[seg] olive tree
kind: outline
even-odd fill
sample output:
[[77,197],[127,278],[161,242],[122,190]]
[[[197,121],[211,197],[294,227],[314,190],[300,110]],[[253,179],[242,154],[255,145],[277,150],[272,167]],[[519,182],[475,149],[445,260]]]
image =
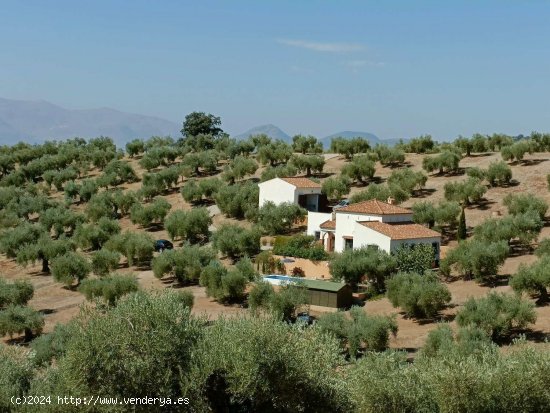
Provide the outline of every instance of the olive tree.
[[370,179],[374,176],[375,170],[375,165],[373,161],[369,159],[369,157],[365,155],[356,157],[349,163],[344,166],[341,171],[342,175],[346,176],[352,180],[358,182],[362,184],[366,182],[364,181]]
[[344,312],[329,313],[322,315],[318,320],[317,325],[320,330],[328,333],[334,336],[340,340],[349,353],[352,358],[356,358],[360,350],[371,351],[382,351],[388,347],[389,343],[390,334],[396,335],[398,330],[397,322],[393,316],[369,315],[360,307],[355,306],[349,311],[351,318],[347,318]]
[[102,278],[87,279],[82,282],[78,289],[78,291],[84,294],[89,301],[98,298],[102,299],[110,306],[115,306],[119,299],[125,295],[136,291],[139,289],[137,279],[132,273],[127,275],[114,273]]
[[81,255],[74,252],[70,252],[52,259],[51,270],[54,279],[59,282],[63,283],[69,287],[73,287],[75,280],[77,285],[88,276],[91,270],[90,264],[86,258]]
[[0,336],[8,335],[12,338],[14,334],[19,334],[24,333],[24,338],[26,342],[30,341],[35,335],[39,335],[42,331],[44,324],[44,319],[42,314],[35,310],[29,307],[17,305],[11,305],[0,311]]
[[532,294],[538,294],[540,303],[544,303],[547,302],[549,298],[548,289],[550,286],[550,256],[543,256],[536,262],[530,265],[521,264],[516,274],[510,279],[510,285],[514,291],[519,293],[526,292]]
[[522,299],[514,294],[510,294],[491,292],[487,296],[477,299],[472,297],[465,302],[463,308],[457,313],[456,320],[457,324],[462,327],[471,326],[477,327],[483,330],[494,340],[500,339],[507,335],[514,329],[519,329],[524,328],[528,325],[535,322],[537,318],[533,303]]
[[298,205],[291,203],[284,203],[277,205],[270,201],[264,204],[259,210],[258,215],[258,224],[265,234],[273,235],[288,232],[296,221],[302,218],[306,215],[306,211]]
[[260,232],[257,228],[247,229],[235,224],[226,223],[226,224],[221,225],[213,235],[213,246],[215,249],[233,260],[245,256],[255,256],[260,250]]
[[482,200],[483,196],[487,190],[487,187],[481,183],[478,179],[469,177],[467,180],[459,182],[460,181],[449,182],[444,185],[444,195],[446,200],[458,202],[464,205],[469,205],[473,203],[478,203]]
[[[190,312],[187,306],[182,305],[181,295],[173,290],[155,294],[137,293],[129,294],[119,300],[116,306],[106,311],[100,308],[90,310],[87,317],[77,319],[74,329],[74,333],[66,345],[65,353],[57,363],[56,391],[64,394],[77,383],[79,391],[88,394],[107,394],[121,399],[130,395],[141,395],[146,388],[150,397],[169,397],[173,399],[187,396],[180,383],[182,372],[188,372],[191,367],[191,359],[194,347],[203,334],[200,327],[203,321],[190,317]],[[101,411],[113,411],[111,406]]]
[[155,277],[162,278],[167,275],[172,276],[181,283],[198,281],[202,271],[215,257],[215,253],[210,247],[200,247],[196,245],[185,245],[182,249],[165,251],[161,254],[153,259],[152,267]]
[[431,318],[437,315],[451,300],[451,295],[447,287],[441,283],[435,274],[431,272],[427,272],[422,274],[412,272],[410,273],[400,273],[392,277],[386,281],[387,296],[394,307],[400,307],[409,317],[424,318]]
[[231,184],[234,184],[236,180],[240,180],[249,175],[253,175],[258,168],[258,164],[253,159],[240,156],[236,156],[224,169],[223,178]]
[[84,224],[78,227],[75,232],[74,238],[81,249],[99,250],[113,235],[120,233],[120,225],[117,220],[110,219],[107,217],[102,217],[96,223]]
[[365,247],[357,249],[348,249],[341,253],[335,254],[329,264],[330,273],[335,280],[342,280],[354,287],[363,280],[367,280],[374,288],[378,292],[384,291],[385,285],[385,281],[391,274],[397,270],[398,264],[394,256],[388,254],[384,251],[373,248]]
[[496,275],[499,267],[503,264],[507,256],[509,248],[507,241],[492,242],[482,241],[475,239],[462,242],[455,248],[449,251],[446,256],[441,262],[441,270],[443,274],[447,276],[451,274],[452,268],[456,268],[459,274],[466,279],[470,279],[473,277],[478,280],[482,280]]
[[547,203],[541,198],[529,193],[519,193],[517,194],[507,194],[504,198],[503,202],[507,209],[510,214],[520,214],[525,213],[530,210],[536,211],[543,220],[548,209]]
[[217,205],[221,211],[223,213],[227,216],[239,219],[244,218],[252,218],[256,216],[258,211],[259,188],[256,184],[249,182],[246,183],[223,186],[220,188],[214,197]]
[[295,135],[292,139],[292,149],[296,152],[303,154],[303,155],[311,153],[322,153],[323,149],[322,143],[313,136]]
[[[196,394],[196,408],[201,411],[222,411],[227,409],[231,411],[279,412],[286,411],[298,412],[341,413],[353,410],[342,374],[338,372],[343,360],[336,340],[317,329],[297,329],[271,318],[230,318],[218,320],[211,328],[204,331],[205,336],[194,353],[196,360],[188,382],[188,394]],[[300,392],[288,391],[298,388]]]
[[133,223],[141,225],[143,227],[150,227],[153,225],[162,225],[166,216],[171,208],[170,204],[166,199],[159,197],[154,199],[152,203],[148,205],[134,204],[130,210],[130,218]]
[[330,177],[323,181],[322,186],[322,193],[326,195],[328,199],[334,202],[341,200],[341,198],[349,193],[350,189],[350,179],[346,176],[340,176],[336,177]]
[[325,164],[325,160],[323,156],[317,155],[293,155],[290,159],[289,163],[296,168],[297,172],[305,172],[306,176],[311,176],[312,172],[318,174],[322,173]]
[[103,276],[118,268],[121,255],[118,251],[111,251],[107,249],[100,249],[92,254],[91,264],[91,268],[94,273],[99,276]]
[[142,266],[149,264],[152,260],[154,248],[154,240],[149,234],[141,232],[135,232],[125,231],[124,233],[113,235],[105,245],[105,248],[112,251],[116,251],[123,255],[127,260],[129,266],[137,265]]
[[422,165],[423,169],[430,173],[430,172],[437,171],[441,175],[445,173],[453,173],[458,171],[461,158],[459,154],[453,151],[446,151],[434,156],[426,156],[423,160]]
[[212,220],[207,209],[205,208],[195,208],[188,211],[178,210],[171,213],[167,216],[165,223],[165,227],[171,239],[179,238],[192,244],[207,241],[210,233],[209,228],[212,223]]
[[355,154],[362,153],[366,153],[370,149],[370,145],[367,139],[359,137],[348,139],[341,137],[336,137],[331,139],[330,151],[344,155],[346,159],[352,159]]

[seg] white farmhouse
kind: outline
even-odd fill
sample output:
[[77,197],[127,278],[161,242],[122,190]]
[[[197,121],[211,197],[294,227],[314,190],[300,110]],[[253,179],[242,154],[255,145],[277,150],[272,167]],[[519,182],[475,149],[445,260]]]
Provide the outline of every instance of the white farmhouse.
[[434,261],[439,262],[441,237],[439,233],[416,223],[412,222],[412,211],[392,204],[374,200],[370,200],[349,205],[335,210],[331,213],[324,213],[308,212],[308,224],[307,235],[313,235],[323,242],[326,250],[340,252],[349,248],[359,248],[367,246],[374,246],[389,253],[394,251],[404,244],[412,245],[417,244],[431,244],[434,249]]
[[301,206],[309,211],[319,211],[326,207],[327,202],[325,197],[321,192],[321,185],[313,180],[307,178],[288,177],[290,178],[275,178],[258,184],[259,188],[259,207],[263,206],[265,203],[270,201],[277,205],[284,203],[293,203]]

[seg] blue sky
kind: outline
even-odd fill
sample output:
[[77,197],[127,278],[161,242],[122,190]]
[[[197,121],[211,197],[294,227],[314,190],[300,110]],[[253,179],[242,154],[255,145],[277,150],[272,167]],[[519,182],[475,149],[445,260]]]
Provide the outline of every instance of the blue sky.
[[221,115],[224,129],[235,134],[260,124],[273,123],[290,134],[310,133],[320,137],[342,130],[370,131],[384,138],[410,137],[428,133],[440,139],[481,132],[528,133],[533,130],[550,131],[550,2],[542,1],[266,1],[115,1],[1,1],[0,24],[0,97],[18,99],[44,99],[68,108],[108,107],[162,117],[177,122],[194,109]]

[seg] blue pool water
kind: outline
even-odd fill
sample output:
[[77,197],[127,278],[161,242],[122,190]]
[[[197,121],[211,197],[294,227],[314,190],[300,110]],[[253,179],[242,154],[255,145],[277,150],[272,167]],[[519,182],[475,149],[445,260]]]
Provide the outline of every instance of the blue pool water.
[[280,285],[284,283],[297,282],[301,281],[301,279],[299,278],[286,276],[284,275],[267,275],[263,277],[263,280],[270,283],[271,284],[276,285]]

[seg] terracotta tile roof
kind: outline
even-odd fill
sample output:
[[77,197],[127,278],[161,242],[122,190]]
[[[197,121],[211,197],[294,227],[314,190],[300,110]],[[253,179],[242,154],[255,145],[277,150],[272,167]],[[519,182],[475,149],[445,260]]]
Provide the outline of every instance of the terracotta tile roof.
[[376,200],[369,200],[367,201],[351,204],[345,207],[340,208],[335,211],[338,213],[355,213],[366,214],[379,215],[406,214],[410,214],[413,212],[411,210],[404,208],[391,204]]
[[414,223],[408,223],[390,224],[377,221],[361,221],[360,224],[364,226],[389,237],[395,240],[412,239],[427,238],[440,237],[441,234],[422,225]]
[[328,220],[320,224],[320,228],[325,229],[333,230],[336,229],[336,221],[332,220]]
[[308,178],[292,177],[287,177],[285,178],[279,178],[281,179],[292,185],[293,185],[298,188],[321,188],[321,184],[314,181]]

